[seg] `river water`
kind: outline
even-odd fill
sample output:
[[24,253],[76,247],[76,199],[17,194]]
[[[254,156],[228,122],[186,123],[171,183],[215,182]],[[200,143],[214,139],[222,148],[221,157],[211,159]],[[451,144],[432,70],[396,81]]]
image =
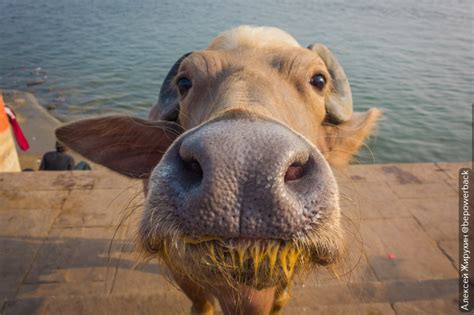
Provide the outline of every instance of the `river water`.
[[[376,136],[369,141],[370,150],[364,150],[356,160],[362,163],[440,161],[459,161],[472,160],[473,58],[473,1],[419,1],[405,0],[387,1],[367,0],[341,1],[333,0],[311,1],[225,1],[89,0],[0,0],[0,88],[11,88],[30,91],[38,97],[42,105],[53,109],[52,114],[64,120],[115,112],[144,116],[157,97],[161,83],[169,68],[180,55],[191,50],[202,49],[219,32],[241,24],[268,25],[279,27],[290,33],[303,45],[318,41],[333,49],[347,73],[352,86],[356,111],[378,106],[386,112]],[[44,80],[43,84],[26,86]]]

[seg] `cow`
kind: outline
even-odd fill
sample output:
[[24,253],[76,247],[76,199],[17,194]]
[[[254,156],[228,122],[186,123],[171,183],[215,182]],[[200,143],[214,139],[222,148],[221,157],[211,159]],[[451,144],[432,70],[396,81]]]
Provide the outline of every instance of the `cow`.
[[144,179],[146,198],[144,212],[137,230],[140,249],[150,257],[158,257],[166,264],[176,282],[193,303],[191,311],[198,314],[213,314],[217,298],[225,314],[279,314],[289,299],[288,287],[295,275],[317,266],[330,266],[338,263],[344,254],[344,232],[342,228],[338,189],[333,170],[347,164],[373,131],[382,112],[373,107],[366,112],[354,112],[350,85],[343,69],[332,52],[324,45],[316,43],[303,47],[288,33],[273,27],[240,26],[222,33],[212,40],[207,48],[185,54],[176,61],[163,82],[158,101],[151,109],[148,119],[117,115],[82,120],[67,124],[56,131],[57,138],[74,150],[88,158],[126,176]]

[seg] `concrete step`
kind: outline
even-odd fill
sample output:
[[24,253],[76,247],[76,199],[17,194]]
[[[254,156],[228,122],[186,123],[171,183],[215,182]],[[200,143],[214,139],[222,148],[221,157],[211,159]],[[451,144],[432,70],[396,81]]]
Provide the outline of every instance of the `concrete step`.
[[[143,204],[142,182],[129,179],[106,170],[95,171],[2,173],[0,179],[0,313],[17,314],[187,314],[191,304],[178,289],[167,280],[167,269],[155,262],[134,269],[136,259],[131,242]],[[355,165],[336,173],[341,190],[341,203],[349,246],[340,279],[334,279],[323,268],[295,281],[291,292],[292,298],[284,314],[452,314],[457,313],[458,213],[458,194],[457,173],[460,168],[472,166],[471,161],[463,163],[389,164],[381,165]]]

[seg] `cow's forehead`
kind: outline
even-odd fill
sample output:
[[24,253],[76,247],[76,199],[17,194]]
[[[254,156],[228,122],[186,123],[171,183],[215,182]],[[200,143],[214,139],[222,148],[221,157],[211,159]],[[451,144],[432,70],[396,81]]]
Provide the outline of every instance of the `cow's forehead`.
[[233,68],[247,67],[255,70],[262,67],[268,66],[275,68],[284,70],[288,68],[303,68],[311,66],[318,66],[325,68],[323,60],[314,52],[305,48],[299,47],[239,47],[234,49],[218,50],[211,50],[207,49],[194,52],[184,60],[180,68],[181,71],[197,69],[206,72],[211,73],[232,67]]
[[225,50],[234,49],[240,47],[252,47],[256,48],[269,47],[300,47],[299,43],[288,33],[280,29],[273,27],[255,27],[244,25],[227,31],[222,33],[215,38],[211,42],[207,48],[211,50]]

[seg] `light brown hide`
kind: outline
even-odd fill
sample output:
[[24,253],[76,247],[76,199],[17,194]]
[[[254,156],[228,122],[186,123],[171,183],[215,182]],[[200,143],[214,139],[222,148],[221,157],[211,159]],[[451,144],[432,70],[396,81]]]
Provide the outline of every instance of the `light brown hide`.
[[[220,117],[234,113],[275,121],[302,136],[319,150],[331,166],[341,166],[347,163],[372,132],[381,113],[377,108],[363,113],[354,113],[350,119],[336,124],[327,113],[327,100],[337,92],[329,70],[324,61],[315,51],[301,47],[289,35],[276,29],[243,27],[238,32],[220,36],[205,50],[194,52],[185,58],[180,65],[176,76],[172,79],[170,88],[178,90],[176,84],[181,77],[192,80],[192,88],[178,97],[179,115],[176,123],[162,120],[159,103],[152,109],[149,117],[151,121],[132,120],[121,117],[108,117],[83,121],[60,128],[56,135],[68,145],[89,158],[126,175],[136,177],[147,177],[167,149],[180,134]],[[174,273],[174,279],[193,302],[192,312],[200,314],[214,314],[214,297],[218,299],[225,313],[262,314],[278,314],[289,299],[288,291],[283,285],[259,290],[248,287],[240,287],[235,290],[228,287],[211,286],[194,282],[186,275]],[[309,82],[316,73],[326,77],[327,85],[320,91]]]
[[[179,123],[187,130],[230,112],[244,112],[277,121],[305,137],[318,148],[332,166],[342,166],[347,163],[373,130],[381,114],[379,110],[374,108],[364,113],[354,113],[352,119],[338,125],[332,124],[326,120],[325,99],[334,93],[328,69],[322,59],[313,51],[300,47],[272,47],[256,48],[246,46],[228,50],[205,50],[193,53],[182,62],[174,81],[184,77],[192,80],[193,86],[188,92],[180,96]],[[285,288],[272,288],[261,291],[249,288],[240,289],[237,297],[224,288],[204,288],[183,276],[175,277],[185,293],[194,301],[193,312],[212,315],[214,303],[209,293],[217,297],[226,313],[265,314],[271,309],[271,314],[279,314],[289,299],[289,295]],[[323,74],[329,81],[321,92],[308,83],[314,74]]]

